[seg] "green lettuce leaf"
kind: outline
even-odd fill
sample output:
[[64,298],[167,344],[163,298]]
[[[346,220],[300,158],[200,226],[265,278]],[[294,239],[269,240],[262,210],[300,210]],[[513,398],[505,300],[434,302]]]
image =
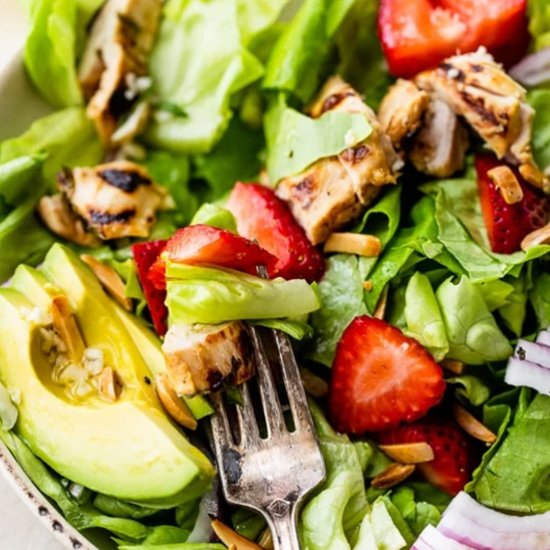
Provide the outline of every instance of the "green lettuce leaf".
[[527,312],[526,306],[528,297],[527,290],[527,281],[525,275],[521,273],[520,277],[507,279],[508,284],[512,286],[513,290],[507,297],[507,303],[499,308],[498,312],[505,324],[517,337],[521,336]]
[[314,288],[304,280],[286,280],[279,278],[271,280],[263,279],[232,270],[193,266],[168,262],[167,267],[167,305],[169,312],[170,324],[218,323],[231,320],[282,318],[300,316],[311,312],[319,307],[319,299]]
[[407,323],[406,334],[414,338],[427,348],[437,361],[443,359],[449,350],[449,345],[443,320],[439,305],[429,280],[425,275],[418,272],[409,280],[406,290],[404,315]]
[[542,273],[534,279],[533,287],[529,292],[529,298],[535,312],[538,323],[539,329],[546,329],[550,327],[550,273]]
[[331,366],[338,341],[347,325],[357,316],[367,313],[363,298],[364,294],[363,279],[360,275],[358,261],[356,256],[344,254],[338,254],[328,258],[326,272],[318,287],[321,304],[321,308],[310,316],[310,322],[314,330],[314,337],[307,355],[312,359],[327,366]]
[[491,457],[475,485],[476,498],[483,504],[507,512],[529,514],[540,513],[550,510],[550,481],[548,475],[548,457],[550,453],[550,397],[537,395],[524,411],[518,410],[513,424],[496,453]]
[[40,170],[46,158],[45,154],[38,154],[31,156],[20,156],[6,162],[0,164],[0,217],[2,214],[3,207],[11,206],[12,207],[16,206],[22,202],[29,193],[28,182],[39,176]]
[[65,107],[83,104],[83,96],[78,79],[76,65],[77,55],[84,30],[91,16],[102,4],[102,0],[86,0],[85,2],[72,0],[29,0],[30,27],[24,51],[24,60],[27,71],[34,84],[43,96],[55,107]]
[[0,164],[21,156],[34,155],[42,153],[47,154],[47,159],[43,166],[42,175],[49,185],[53,184],[55,174],[64,167],[89,166],[99,163],[103,155],[103,150],[91,121],[87,118],[84,109],[74,107],[65,109],[44,117],[34,122],[28,130],[19,136],[0,143]]
[[[544,170],[550,166],[550,90],[544,89],[538,89],[528,92],[528,101],[535,111],[532,134],[532,148],[535,159],[539,166]],[[550,15],[548,18],[548,44],[550,47]],[[550,6],[545,7],[549,10]],[[540,3],[542,6],[543,0]]]
[[550,6],[546,0],[528,0],[529,31],[534,40],[534,47],[536,51],[546,47],[550,46]]
[[319,159],[336,155],[367,138],[373,130],[363,114],[329,111],[315,119],[303,114],[287,105],[283,95],[279,95],[278,101],[271,106],[266,117],[267,165],[270,181],[275,183],[284,177],[298,174]]
[[503,360],[507,359],[512,353],[512,348],[507,338],[503,335],[486,305],[481,292],[478,287],[463,276],[456,284],[451,277],[439,287],[436,294],[445,325],[449,344],[449,350],[448,357],[459,360],[469,364],[478,365],[487,362]]
[[[263,64],[246,48],[246,38],[260,30],[254,20],[245,13],[252,14],[252,5],[243,10],[244,3],[236,0],[169,0],[165,4],[157,41],[151,57],[150,69],[154,84],[154,92],[160,100],[176,105],[186,116],[155,117],[147,133],[148,139],[157,146],[185,153],[204,153],[210,151],[225,131],[232,115],[230,104],[232,96],[260,78],[263,73]],[[253,5],[264,6],[264,2]]]
[[190,543],[182,542],[184,543],[162,544],[149,544],[127,545],[118,546],[119,550],[227,550],[227,547],[222,544],[214,543]]
[[456,386],[455,393],[460,400],[468,402],[475,406],[480,406],[488,400],[491,394],[491,391],[487,384],[478,377],[469,374],[446,378],[446,383]]
[[481,293],[487,307],[491,312],[503,307],[509,303],[509,298],[514,290],[513,286],[503,280],[495,280],[491,281],[483,282],[477,285]]
[[217,205],[209,203],[204,203],[195,214],[189,225],[201,224],[208,225],[236,233],[237,231],[236,222],[232,213],[228,210]]
[[302,103],[308,102],[319,86],[327,70],[326,65],[334,46],[334,36],[355,0],[306,0],[290,23],[282,33],[275,45],[268,60],[263,85],[264,89],[280,91],[298,98]]

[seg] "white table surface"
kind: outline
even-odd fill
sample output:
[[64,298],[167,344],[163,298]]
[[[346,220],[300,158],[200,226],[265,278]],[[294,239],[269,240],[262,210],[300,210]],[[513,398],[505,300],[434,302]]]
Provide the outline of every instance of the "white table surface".
[[[62,546],[54,539],[19,498],[5,480],[0,475],[0,550],[62,550]],[[0,0],[0,73],[6,63],[21,46],[25,33],[25,16],[17,0]]]

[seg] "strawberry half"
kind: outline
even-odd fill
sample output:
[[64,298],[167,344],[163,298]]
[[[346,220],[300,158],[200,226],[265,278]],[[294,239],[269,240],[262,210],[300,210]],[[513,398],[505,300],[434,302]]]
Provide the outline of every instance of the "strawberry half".
[[197,224],[177,230],[168,241],[162,254],[150,269],[149,278],[159,290],[165,287],[165,262],[169,260],[176,263],[183,263],[193,265],[206,265],[223,267],[240,271],[257,276],[257,266],[265,266],[270,276],[274,275],[277,259],[271,254],[256,243],[229,231],[202,224]]
[[393,430],[379,435],[378,440],[381,444],[396,444],[420,442],[427,442],[432,448],[435,457],[432,461],[416,465],[418,470],[427,481],[439,489],[449,494],[454,495],[461,491],[469,480],[476,463],[477,454],[473,441],[467,437],[455,421],[449,418],[444,418],[431,416],[408,425],[403,425]]
[[142,287],[144,295],[146,299],[153,324],[157,333],[162,336],[167,332],[167,320],[168,312],[165,305],[166,291],[156,287],[148,276],[152,265],[156,262],[166,245],[166,240],[160,240],[133,244],[132,251],[136,265],[138,278]]
[[337,347],[335,358],[332,366],[329,399],[330,416],[336,429],[342,432],[360,434],[365,432],[386,430],[404,422],[410,422],[422,416],[442,399],[445,389],[442,370],[429,353],[415,340],[406,336],[398,329],[381,320],[365,316],[361,316],[354,319],[346,329]]
[[246,238],[255,240],[264,248],[279,259],[274,267],[277,274],[287,279],[302,278],[309,282],[318,281],[324,273],[324,260],[320,251],[311,244],[302,228],[295,220],[287,204],[276,196],[273,190],[258,184],[237,183],[234,187],[228,200],[227,207],[233,214],[237,222],[238,232]]
[[496,253],[510,254],[519,250],[521,242],[526,235],[535,230],[547,224],[550,218],[550,198],[526,183],[516,168],[510,166],[522,188],[524,197],[520,202],[513,204],[507,204],[499,191],[489,177],[488,172],[494,168],[506,164],[492,155],[477,155],[475,162],[478,186],[482,210],[492,251]]

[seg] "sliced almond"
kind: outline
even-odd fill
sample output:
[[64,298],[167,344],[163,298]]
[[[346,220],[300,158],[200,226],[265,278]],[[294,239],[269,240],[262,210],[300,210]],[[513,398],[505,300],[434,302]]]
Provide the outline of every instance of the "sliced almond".
[[125,294],[125,284],[117,272],[113,268],[98,260],[94,256],[84,254],[80,256],[82,261],[88,265],[104,288],[122,307],[128,311],[131,311],[132,307],[132,301]]
[[86,347],[81,333],[77,323],[76,318],[72,312],[68,299],[64,294],[53,298],[50,308],[50,311],[54,327],[66,346],[70,357],[75,362],[79,363],[83,357]]
[[220,521],[216,519],[211,522],[212,528],[219,539],[229,548],[233,547],[237,550],[263,550],[260,546],[239,534],[235,531]]
[[382,292],[376,307],[373,313],[373,317],[379,319],[383,320],[386,312],[388,295],[388,286],[386,286]]
[[458,423],[468,434],[477,439],[488,444],[496,442],[497,436],[478,420],[462,406],[457,403],[453,403],[453,415]]
[[374,257],[379,255],[382,247],[380,239],[376,236],[353,233],[332,233],[326,242],[324,248],[324,252],[334,252],[355,254],[368,257]]
[[197,427],[197,421],[186,404],[175,392],[166,374],[158,374],[155,379],[155,385],[157,394],[160,401],[164,408],[171,418],[179,424],[194,431]]
[[258,542],[259,546],[265,550],[273,550],[274,548],[271,530],[267,526],[260,535],[257,542]]
[[387,445],[380,445],[379,448],[389,457],[397,462],[404,464],[414,464],[428,462],[434,459],[434,455],[433,450],[429,444],[425,442],[416,442],[414,443],[393,444]]
[[523,191],[519,182],[510,167],[502,165],[504,166],[498,166],[488,171],[487,174],[507,204],[514,204],[520,202],[523,198]]
[[550,244],[550,222],[547,225],[530,233],[523,239],[521,243],[521,247],[524,251],[534,246],[544,244]]
[[368,280],[367,280],[363,282],[363,288],[366,292],[370,292],[373,288],[373,284],[372,281]]
[[526,162],[519,166],[519,171],[522,177],[528,182],[536,188],[543,189],[547,181],[544,176],[544,175],[532,161]]
[[400,483],[409,477],[415,470],[415,465],[411,464],[392,464],[385,470],[379,474],[371,481],[371,485],[375,488],[380,489],[388,489]]
[[450,372],[456,375],[462,375],[465,369],[465,364],[458,360],[449,359],[445,359],[440,362],[441,367]]
[[114,371],[111,367],[106,367],[99,375],[97,379],[99,396],[110,402],[114,402],[118,399],[120,392],[120,385]]
[[300,373],[304,387],[307,393],[317,398],[322,398],[328,394],[328,383],[324,380],[310,371],[309,369],[304,368],[300,368]]

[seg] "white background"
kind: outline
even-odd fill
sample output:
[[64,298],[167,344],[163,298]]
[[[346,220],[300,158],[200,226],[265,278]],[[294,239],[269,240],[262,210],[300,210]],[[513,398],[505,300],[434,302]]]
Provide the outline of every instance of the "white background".
[[[26,506],[0,475],[0,550],[61,550],[61,546],[52,537]],[[9,60],[20,48],[25,36],[25,16],[17,0],[0,0],[0,72]]]

